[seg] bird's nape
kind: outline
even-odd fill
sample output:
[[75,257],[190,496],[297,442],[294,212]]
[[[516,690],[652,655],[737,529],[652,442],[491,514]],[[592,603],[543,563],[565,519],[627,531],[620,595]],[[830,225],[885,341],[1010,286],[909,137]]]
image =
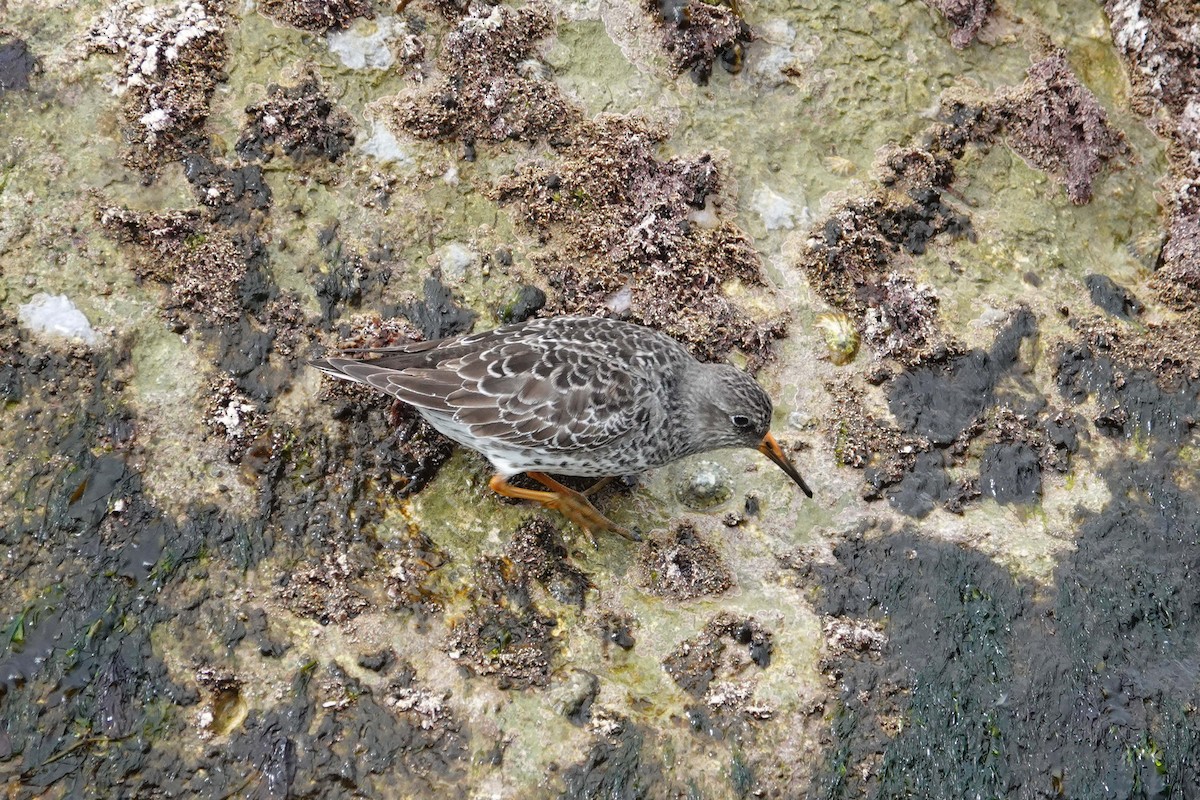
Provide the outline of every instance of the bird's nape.
[[769,431],[762,440],[757,449],[783,470],[801,489],[809,498],[813,498],[813,493],[795,467],[783,452],[779,444]]

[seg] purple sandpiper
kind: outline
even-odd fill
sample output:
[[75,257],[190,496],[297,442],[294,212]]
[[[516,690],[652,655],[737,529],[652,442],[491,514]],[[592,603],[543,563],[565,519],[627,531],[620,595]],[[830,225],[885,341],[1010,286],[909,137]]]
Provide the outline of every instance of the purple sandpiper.
[[[440,433],[485,455],[497,471],[488,486],[504,496],[537,501],[563,514],[586,531],[608,530],[636,540],[635,535],[605,518],[586,497],[544,474],[600,478],[638,473],[698,453],[729,447],[754,447],[780,467],[810,498],[813,494],[769,431],[773,403],[755,380],[732,365],[701,363],[671,337],[641,325],[598,317],[554,317],[503,326],[487,332],[389,347],[358,349],[310,363],[332,377],[370,385],[414,407]],[[522,472],[551,491],[539,491],[511,485],[508,479]]]

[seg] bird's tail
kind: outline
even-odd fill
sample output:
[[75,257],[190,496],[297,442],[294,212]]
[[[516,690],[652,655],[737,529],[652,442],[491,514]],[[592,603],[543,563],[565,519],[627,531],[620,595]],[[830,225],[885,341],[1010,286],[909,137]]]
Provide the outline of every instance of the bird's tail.
[[360,383],[366,383],[361,378],[352,374],[345,369],[344,365],[350,363],[357,363],[349,359],[329,358],[309,360],[308,365],[319,370],[324,374],[337,379]]

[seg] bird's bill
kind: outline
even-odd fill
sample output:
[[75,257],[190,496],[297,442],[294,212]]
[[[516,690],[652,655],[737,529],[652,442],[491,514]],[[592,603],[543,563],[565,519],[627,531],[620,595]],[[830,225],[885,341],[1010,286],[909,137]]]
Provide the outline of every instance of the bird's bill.
[[769,431],[764,437],[757,449],[778,466],[797,484],[808,497],[813,497],[813,493],[794,466],[783,452],[779,444]]

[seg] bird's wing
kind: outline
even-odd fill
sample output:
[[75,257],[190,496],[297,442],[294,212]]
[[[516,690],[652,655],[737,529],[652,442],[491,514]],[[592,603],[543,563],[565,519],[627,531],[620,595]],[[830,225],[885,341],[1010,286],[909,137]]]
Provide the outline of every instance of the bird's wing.
[[559,318],[553,331],[531,324],[450,340],[417,353],[390,353],[382,358],[365,361],[333,357],[314,364],[332,374],[368,384],[418,408],[449,414],[477,436],[513,447],[536,447],[549,452],[596,448],[615,441],[632,430],[646,427],[654,410],[651,382],[665,376],[654,376],[637,352],[608,337],[586,335]]

